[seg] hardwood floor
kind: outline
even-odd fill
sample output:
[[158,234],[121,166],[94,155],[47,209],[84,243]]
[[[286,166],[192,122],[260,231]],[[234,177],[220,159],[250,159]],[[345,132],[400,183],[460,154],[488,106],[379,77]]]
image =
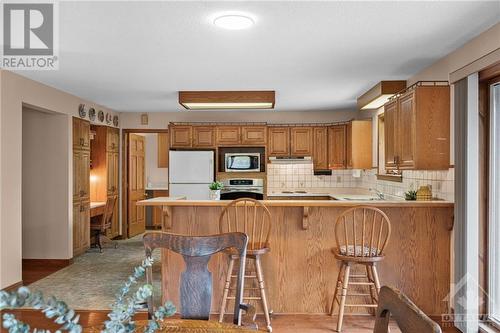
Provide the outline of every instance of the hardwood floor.
[[[335,331],[336,317],[331,317],[327,315],[275,315],[272,320],[273,332],[278,333],[330,333]],[[373,333],[374,317],[365,315],[361,316],[349,316],[345,315],[343,332],[348,333]],[[10,312],[15,313],[17,318],[26,322],[32,327],[49,329],[53,331],[58,327],[40,313],[33,310],[23,309]],[[103,323],[107,318],[108,311],[82,310],[77,312],[80,316],[80,324],[85,327],[97,326]],[[265,323],[264,318],[259,316],[257,322],[261,330],[265,330]],[[391,333],[395,333],[400,332],[395,323],[391,324]],[[136,320],[147,319],[146,313],[142,313],[136,316]],[[459,332],[455,329],[444,329],[443,332]],[[216,315],[211,319],[216,321]],[[0,333],[6,332],[3,328]]]
[[22,259],[22,280],[24,285],[28,285],[39,280],[44,278],[57,271],[71,264],[72,260],[54,260]]

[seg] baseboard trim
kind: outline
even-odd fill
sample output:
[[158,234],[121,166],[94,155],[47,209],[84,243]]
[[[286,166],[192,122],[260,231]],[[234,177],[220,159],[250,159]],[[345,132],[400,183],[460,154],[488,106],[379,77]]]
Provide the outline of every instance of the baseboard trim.
[[9,292],[17,290],[19,287],[23,286],[23,282],[22,280],[20,281],[15,283],[2,289],[2,291],[6,291]]
[[35,267],[56,268],[63,268],[68,266],[72,264],[73,262],[73,258],[69,259],[22,259],[22,264],[31,267]]

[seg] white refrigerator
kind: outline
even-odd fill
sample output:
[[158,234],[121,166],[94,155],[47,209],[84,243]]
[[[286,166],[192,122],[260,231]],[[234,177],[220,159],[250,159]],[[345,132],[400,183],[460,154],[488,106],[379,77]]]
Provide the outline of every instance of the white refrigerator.
[[188,200],[209,200],[209,184],[214,181],[214,151],[177,151],[171,150],[169,153],[169,196],[186,196]]

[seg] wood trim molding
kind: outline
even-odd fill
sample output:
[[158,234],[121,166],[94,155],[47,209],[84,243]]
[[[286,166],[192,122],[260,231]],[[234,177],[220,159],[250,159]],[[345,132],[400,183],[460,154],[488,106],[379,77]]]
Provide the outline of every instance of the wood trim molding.
[[500,48],[497,49],[462,67],[449,74],[449,79],[450,83],[455,83],[473,73],[481,71],[496,63],[500,62]]
[[170,131],[167,129],[144,129],[137,128],[133,129],[122,129],[123,133],[140,133],[167,133]]
[[2,291],[4,291],[11,292],[16,290],[20,287],[23,286],[23,280],[19,281],[2,289]]
[[73,262],[73,258],[69,258],[71,259],[22,259],[22,265],[39,266],[47,267],[62,268],[71,265]]

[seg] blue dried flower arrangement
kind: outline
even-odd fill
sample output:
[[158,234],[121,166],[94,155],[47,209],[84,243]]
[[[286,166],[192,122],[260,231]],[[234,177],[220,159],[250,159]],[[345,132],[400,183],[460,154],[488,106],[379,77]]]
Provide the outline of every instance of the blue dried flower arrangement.
[[[138,289],[132,296],[128,296],[131,287],[138,282],[138,279],[144,277],[147,268],[152,266],[153,260],[148,258],[143,261],[141,265],[134,268],[134,273],[131,275],[120,289],[112,306],[112,310],[108,315],[109,319],[104,324],[104,329],[100,332],[105,333],[130,333],[135,331],[136,327],[133,321],[133,316],[152,294],[153,290],[153,286],[149,284],[142,285]],[[16,291],[12,292],[0,291],[0,310],[20,308],[24,306],[30,306],[44,313],[47,318],[53,319],[55,323],[62,326],[55,333],[61,333],[66,330],[69,333],[82,333],[82,327],[78,324],[79,317],[74,310],[69,308],[65,302],[58,300],[54,297],[50,297],[45,301],[41,292],[32,292],[26,287],[21,287]],[[144,333],[153,333],[160,328],[160,322],[166,318],[173,315],[176,310],[175,306],[168,300],[166,303],[157,308],[144,330]],[[14,315],[10,313],[3,313],[3,326],[10,333],[50,333],[50,330],[40,329],[36,328],[32,330],[28,324],[16,319]]]

